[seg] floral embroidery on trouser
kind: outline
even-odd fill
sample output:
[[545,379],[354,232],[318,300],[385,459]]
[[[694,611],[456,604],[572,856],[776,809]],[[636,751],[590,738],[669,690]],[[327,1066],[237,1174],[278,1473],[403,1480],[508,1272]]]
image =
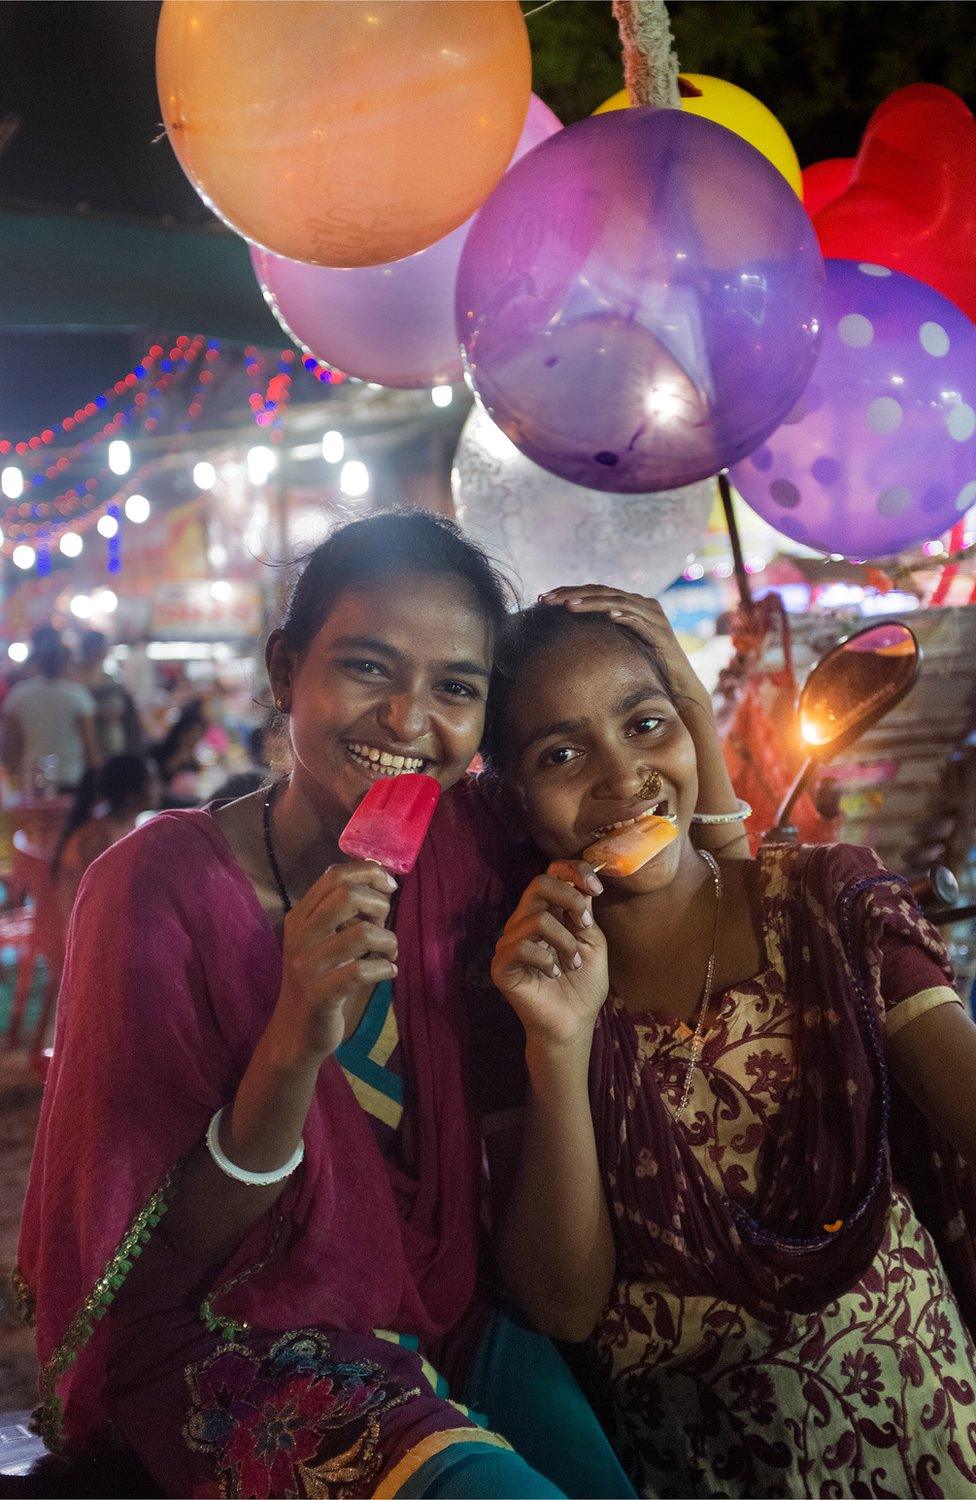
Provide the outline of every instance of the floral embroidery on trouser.
[[182,1432],[189,1447],[213,1457],[219,1474],[220,1494],[251,1497],[304,1496],[341,1497],[368,1494],[388,1460],[380,1441],[383,1416],[420,1391],[407,1389],[371,1360],[340,1361],[333,1355],[328,1337],[317,1329],[290,1331],[261,1353],[238,1343],[226,1344],[185,1372],[193,1401]]

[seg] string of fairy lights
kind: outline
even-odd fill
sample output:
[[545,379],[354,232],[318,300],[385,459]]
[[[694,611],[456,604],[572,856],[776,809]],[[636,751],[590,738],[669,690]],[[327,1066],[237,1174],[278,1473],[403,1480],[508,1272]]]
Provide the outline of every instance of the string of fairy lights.
[[[247,407],[262,440],[246,450],[247,479],[258,488],[268,481],[278,462],[273,446],[282,443],[297,368],[321,385],[343,384],[347,376],[290,347],[273,354],[252,345],[226,353],[218,339],[182,334],[170,343],[151,342],[134,366],[83,405],[31,435],[17,440],[0,437],[0,550],[25,577],[50,575],[55,558],[63,565],[81,557],[93,533],[104,543],[106,572],[118,575],[123,565],[124,525],[142,526],[152,514],[152,503],[144,491],[161,469],[192,445],[215,390],[242,366],[248,384]],[[322,434],[322,461],[338,469],[339,490],[349,499],[362,499],[370,490],[371,476],[365,463],[347,454],[344,435],[333,427]],[[210,460],[198,459],[192,469],[192,482],[199,495],[214,488],[219,478]],[[454,399],[451,386],[442,384],[429,391],[434,406],[445,407]],[[136,463],[140,442],[152,438],[155,452]]]
[[[227,358],[219,340],[180,334],[171,345],[151,343],[134,366],[79,408],[21,440],[0,438],[0,494],[6,503],[0,510],[0,549],[20,571],[42,577],[50,573],[54,554],[69,561],[82,556],[89,533],[94,532],[105,541],[107,571],[117,573],[122,567],[121,533],[124,521],[140,526],[150,517],[152,506],[142,489],[160,463],[188,447],[221,376],[240,366],[239,354]],[[274,355],[248,345],[242,356],[250,388],[247,407],[265,442],[281,443],[298,354],[291,348]],[[265,483],[275,463],[273,451],[261,443],[247,453],[248,475],[257,484]],[[159,436],[169,428],[165,450],[134,467],[133,451],[141,439]],[[335,385],[347,378],[306,355],[301,367],[319,383]],[[193,467],[194,483],[201,492],[217,483],[213,466],[202,461]]]

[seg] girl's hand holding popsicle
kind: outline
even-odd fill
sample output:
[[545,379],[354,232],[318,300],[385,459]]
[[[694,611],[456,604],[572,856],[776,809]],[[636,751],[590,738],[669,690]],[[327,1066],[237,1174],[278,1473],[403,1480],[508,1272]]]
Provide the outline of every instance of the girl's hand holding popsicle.
[[528,1041],[562,1048],[582,1041],[588,1048],[592,1030],[610,988],[605,939],[593,916],[592,897],[602,891],[602,884],[589,865],[580,861],[556,861],[529,885],[498,941],[491,970],[493,982],[520,1016]]

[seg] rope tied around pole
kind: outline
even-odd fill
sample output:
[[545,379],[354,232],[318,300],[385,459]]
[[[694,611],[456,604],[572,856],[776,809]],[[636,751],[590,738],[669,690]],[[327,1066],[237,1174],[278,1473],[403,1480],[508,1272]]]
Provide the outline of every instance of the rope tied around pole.
[[613,12],[621,36],[625,83],[633,105],[665,108],[681,108],[678,85],[678,63],[669,18],[664,0],[613,0]]

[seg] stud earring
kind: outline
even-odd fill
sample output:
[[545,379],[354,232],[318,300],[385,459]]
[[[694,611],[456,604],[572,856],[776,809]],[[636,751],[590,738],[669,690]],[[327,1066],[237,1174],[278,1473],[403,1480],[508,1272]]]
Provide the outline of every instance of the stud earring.
[[663,789],[663,780],[658,771],[648,771],[638,790],[638,798],[652,800],[659,797]]
[[283,713],[288,711],[284,701],[282,698],[275,698],[275,706],[278,712],[282,712]]

